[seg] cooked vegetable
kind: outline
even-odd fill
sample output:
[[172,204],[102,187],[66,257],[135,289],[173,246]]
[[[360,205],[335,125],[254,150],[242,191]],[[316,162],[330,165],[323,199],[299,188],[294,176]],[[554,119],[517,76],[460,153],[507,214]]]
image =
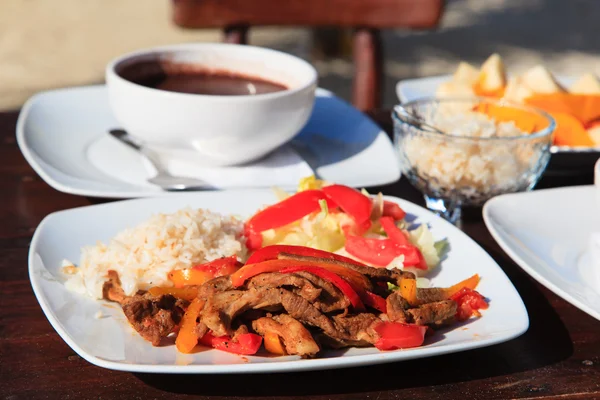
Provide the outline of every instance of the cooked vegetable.
[[229,336],[214,337],[209,331],[199,341],[204,345],[212,347],[216,349],[221,350],[240,355],[253,355],[257,353],[262,343],[262,336],[251,333],[241,334],[236,337],[237,341],[233,341]]
[[196,321],[204,304],[202,300],[198,298],[195,298],[188,307],[182,319],[182,322],[175,343],[178,350],[183,353],[190,353],[197,344],[198,342],[198,338],[195,331],[196,325]]
[[361,274],[353,270],[338,264],[332,263],[327,263],[327,259],[312,261],[289,259],[279,259],[275,260],[269,260],[254,264],[249,264],[243,267],[231,275],[231,280],[233,287],[239,287],[243,285],[245,281],[253,277],[262,273],[273,272],[278,272],[282,269],[296,267],[317,267],[322,268],[340,276],[347,280],[355,290],[362,287],[364,291],[370,286],[367,278]]
[[279,335],[273,332],[269,331],[265,333],[264,338],[264,346],[267,351],[273,354],[278,355],[286,355],[287,353],[282,343]]
[[148,290],[150,294],[154,296],[158,296],[168,294],[173,296],[177,298],[183,299],[189,301],[193,301],[197,297],[198,293],[198,286],[186,286],[184,287],[153,287]]
[[408,348],[421,346],[423,344],[425,333],[428,328],[425,326],[404,324],[395,322],[383,322],[374,328],[381,338],[374,345],[380,350],[392,350],[404,348]]
[[350,258],[335,254],[330,252],[303,246],[285,245],[271,245],[260,249],[253,253],[247,260],[246,264],[251,264],[273,259],[277,259],[279,255],[283,253],[304,256],[316,257],[319,258],[336,260],[349,263],[363,266],[363,264]]
[[214,260],[210,262],[187,269],[175,270],[170,272],[168,276],[169,280],[173,283],[176,288],[191,285],[200,285],[213,278],[230,274],[237,270],[242,264],[238,262],[236,256],[232,256]]
[[457,320],[462,321],[466,320],[474,316],[480,316],[479,310],[488,308],[488,304],[483,297],[483,296],[476,291],[469,288],[465,287],[449,298],[453,300],[458,304],[458,307],[456,317]]

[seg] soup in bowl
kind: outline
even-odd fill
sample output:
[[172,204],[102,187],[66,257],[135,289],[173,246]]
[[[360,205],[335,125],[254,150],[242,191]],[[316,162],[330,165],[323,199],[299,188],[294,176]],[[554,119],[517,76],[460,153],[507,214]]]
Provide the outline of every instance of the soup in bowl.
[[207,165],[231,165],[244,163],[260,158],[293,138],[307,122],[313,107],[317,82],[317,72],[309,63],[292,55],[264,48],[242,45],[205,43],[168,46],[130,53],[114,60],[106,68],[106,78],[112,111],[123,128],[136,138],[159,151],[179,157],[191,157]]

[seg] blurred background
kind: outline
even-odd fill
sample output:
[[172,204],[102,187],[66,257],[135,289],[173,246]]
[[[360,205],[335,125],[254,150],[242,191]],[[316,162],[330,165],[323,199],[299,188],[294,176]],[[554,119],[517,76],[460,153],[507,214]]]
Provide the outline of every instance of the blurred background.
[[[210,30],[200,31],[177,28],[171,21],[171,2],[166,0],[0,0],[0,110],[18,109],[28,97],[41,90],[103,82],[104,66],[111,59],[125,52],[156,45],[186,42],[220,41],[222,32]],[[460,59],[479,64],[495,51],[501,54],[510,72],[519,72],[541,62],[555,73],[578,75],[585,72],[600,73],[600,0],[448,0],[440,29],[432,32],[383,31],[385,68],[384,107],[396,103],[395,84],[401,79],[453,72]],[[335,92],[346,99],[350,98],[353,67],[350,57],[349,32],[325,30],[317,31],[305,29],[256,28],[251,31],[249,42],[256,45],[271,47],[298,55],[314,63],[320,74],[320,85]]]

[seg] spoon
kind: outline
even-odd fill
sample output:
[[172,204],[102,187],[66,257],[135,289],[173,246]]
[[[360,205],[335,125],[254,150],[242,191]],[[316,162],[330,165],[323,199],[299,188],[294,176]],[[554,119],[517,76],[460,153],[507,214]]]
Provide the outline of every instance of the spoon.
[[108,131],[112,136],[136,150],[140,153],[150,162],[157,172],[155,176],[146,180],[166,191],[180,191],[200,189],[211,189],[213,187],[203,180],[192,178],[171,175],[162,165],[158,156],[154,151],[143,145],[130,135],[124,129],[112,129]]
[[401,105],[397,105],[394,109],[398,117],[405,122],[409,123],[418,129],[438,133],[442,133],[440,130],[426,123],[424,119],[408,110]]

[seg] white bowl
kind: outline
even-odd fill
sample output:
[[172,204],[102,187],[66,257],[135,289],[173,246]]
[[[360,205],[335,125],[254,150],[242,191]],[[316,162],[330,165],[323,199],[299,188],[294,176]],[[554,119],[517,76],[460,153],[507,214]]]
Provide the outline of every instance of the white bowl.
[[[213,43],[164,46],[140,51],[124,55],[110,62],[105,70],[111,108],[124,130],[150,146],[161,151],[187,156],[191,153],[198,160],[207,165],[229,165],[245,163],[260,158],[291,139],[300,131],[307,121],[312,111],[317,83],[317,72],[309,63],[297,57],[277,51],[253,46]],[[210,70],[222,70],[284,84],[289,90],[265,94],[230,96],[190,94],[161,90],[140,85],[127,80],[119,75],[123,67],[151,60],[195,65]]]

